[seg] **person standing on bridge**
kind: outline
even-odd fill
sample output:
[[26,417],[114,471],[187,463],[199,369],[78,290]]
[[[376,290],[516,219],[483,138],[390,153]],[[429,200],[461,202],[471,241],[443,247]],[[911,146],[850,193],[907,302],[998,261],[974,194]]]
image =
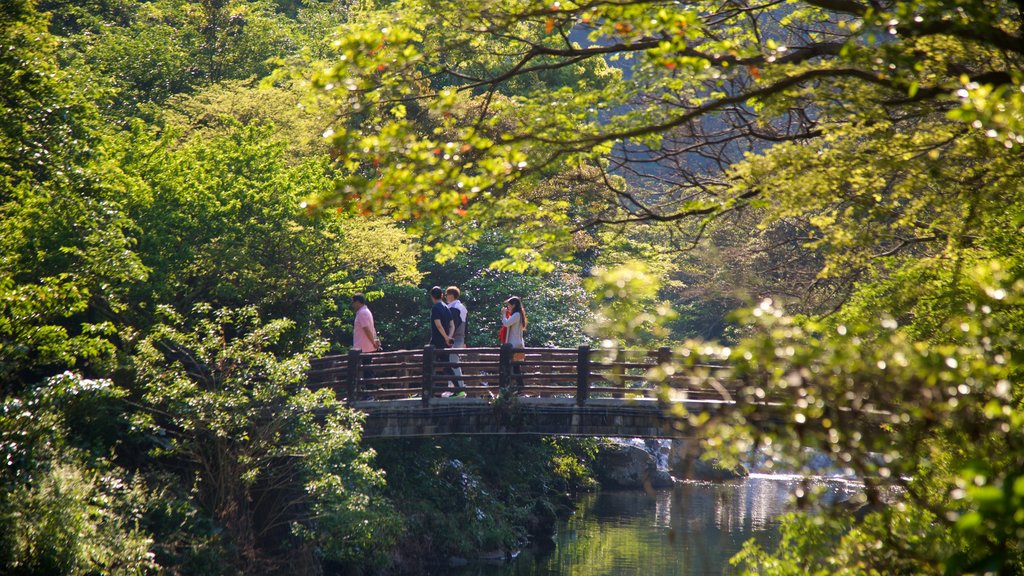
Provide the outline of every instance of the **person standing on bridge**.
[[502,326],[506,329],[507,338],[506,342],[512,345],[514,351],[513,360],[513,372],[516,376],[517,384],[520,389],[524,386],[521,363],[525,360],[525,345],[524,334],[527,327],[527,320],[524,308],[520,298],[513,296],[506,301],[501,313]]
[[454,323],[449,309],[443,302],[443,290],[438,286],[433,286],[430,291],[430,296],[432,304],[430,320],[431,333],[430,342],[436,349],[446,349],[451,347],[454,343],[453,335],[454,333]]
[[357,348],[365,353],[369,353],[377,351],[381,349],[381,343],[376,332],[373,315],[367,305],[365,295],[361,293],[356,293],[351,298],[352,304],[352,308],[355,312],[353,336],[353,348]]
[[[365,353],[372,353],[381,349],[381,343],[376,331],[373,316],[367,305],[365,294],[357,293],[351,297],[352,308],[355,312],[353,331],[353,348]],[[364,367],[370,364],[372,359],[369,355],[362,355],[361,362]],[[363,374],[366,379],[373,378],[373,372],[364,368]]]
[[[430,344],[439,352],[453,347],[455,327],[451,312],[447,305],[443,302],[444,292],[439,286],[433,286],[430,291],[432,304],[430,320],[431,334]],[[443,363],[451,363],[450,355],[442,353],[435,357]],[[442,371],[443,375],[454,376],[454,371],[451,366],[446,366]]]
[[461,291],[457,286],[449,286],[445,292],[445,298],[448,306],[452,314],[453,321],[455,324],[455,331],[453,337],[454,341],[453,348],[466,348],[466,328],[468,315],[468,311],[464,304],[460,301]]
[[[461,291],[457,286],[449,286],[445,291],[445,299],[451,313],[453,322],[455,327],[453,337],[454,342],[451,348],[458,349],[466,347],[466,328],[468,312],[464,304],[460,301]],[[454,353],[449,355],[453,364],[453,372],[458,379],[456,383],[457,388],[465,388],[465,383],[461,378],[463,374],[461,367],[458,365],[461,360],[459,355]]]

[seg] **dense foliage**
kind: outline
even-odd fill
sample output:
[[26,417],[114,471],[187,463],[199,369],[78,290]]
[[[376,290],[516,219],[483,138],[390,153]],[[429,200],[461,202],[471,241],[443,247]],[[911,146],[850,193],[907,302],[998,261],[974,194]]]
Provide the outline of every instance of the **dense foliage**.
[[[470,345],[494,344],[500,303],[513,294],[525,298],[531,345],[573,346],[594,339],[654,345],[694,337],[722,339],[729,347],[687,344],[691,361],[728,358],[746,383],[738,409],[713,419],[679,413],[680,423],[705,427],[707,448],[728,460],[759,449],[781,464],[799,467],[810,448],[828,453],[866,483],[859,513],[813,511],[788,519],[777,551],[749,545],[735,562],[750,574],[1010,572],[1024,571],[1024,439],[1020,438],[1024,270],[1024,43],[1020,2],[801,0],[768,3],[426,0],[382,2],[235,0],[7,0],[0,6],[0,561],[9,573],[195,573],[373,571],[394,560],[395,549],[453,555],[511,546],[573,486],[585,484],[593,445],[545,441],[381,444],[377,456],[360,443],[360,420],[328,394],[303,388],[307,358],[351,342],[349,294],[366,291],[387,349],[414,347],[426,342],[426,287],[459,284],[470,312]],[[775,401],[768,419],[758,401]]]
[[[488,251],[447,268],[430,269],[421,238],[390,218],[369,219],[357,211],[311,211],[304,201],[330,193],[338,174],[321,134],[331,115],[290,80],[259,86],[281,62],[325,55],[328,33],[357,9],[344,2],[54,2],[19,0],[0,6],[0,401],[0,521],[0,572],[16,574],[171,573],[301,573],[377,571],[393,563],[397,544],[416,544],[402,485],[386,484],[386,467],[400,473],[406,463],[391,449],[380,463],[360,439],[361,421],[326,389],[313,393],[304,387],[307,358],[351,343],[350,294],[365,290],[372,299],[387,346],[422,346],[429,283],[467,284],[467,302],[481,315],[472,339],[483,344],[495,339],[498,304],[514,292],[536,299],[534,340],[574,345],[582,339],[589,301],[577,266],[539,277],[488,270]],[[487,530],[467,526],[468,533],[500,534],[465,541],[461,532],[435,541],[424,552],[462,553],[519,543],[528,527],[527,501],[550,508],[567,486],[587,483],[586,456],[537,440],[519,443],[522,484],[513,495],[493,502],[461,502],[461,513],[484,507],[495,518]],[[454,445],[435,456],[439,467],[462,450]],[[576,314],[561,315],[563,294],[573,302]],[[431,510],[426,521],[440,521],[450,508]],[[471,461],[482,469],[495,465],[482,454]],[[558,477],[565,484],[556,491],[544,486]]]
[[383,440],[375,443],[379,463],[388,473],[388,495],[407,522],[407,528],[397,549],[412,562],[453,556],[466,558],[482,552],[502,556],[517,549],[532,535],[550,536],[557,516],[572,510],[569,495],[582,489],[592,488],[591,468],[598,446],[596,439],[547,439],[541,442],[529,437],[498,437]]
[[[707,448],[737,455],[757,448],[798,467],[810,448],[827,451],[865,481],[868,506],[887,506],[855,526],[849,519],[795,519],[778,553],[749,549],[743,566],[752,573],[871,573],[1018,572],[1022,561],[1020,483],[1024,456],[1018,435],[1021,397],[1022,180],[1024,53],[1019,2],[872,2],[817,0],[754,4],[692,2],[402,1],[387,28],[374,15],[349,21],[334,43],[339,56],[305,76],[340,113],[330,132],[342,180],[320,202],[411,219],[447,250],[484,222],[513,222],[518,231],[502,265],[523,261],[539,269],[615,232],[652,245],[640,260],[676,250],[662,294],[681,301],[682,331],[727,336],[733,347],[697,349],[733,361],[746,383],[740,409],[718,419],[680,414],[708,431]],[[604,335],[629,334],[636,309],[613,301]],[[562,195],[547,184],[575,172],[590,183]],[[745,304],[755,306],[726,327],[714,316]],[[756,404],[766,397],[778,402],[769,416]],[[632,296],[638,289],[612,290],[613,299]],[[620,287],[639,277],[620,270]]]

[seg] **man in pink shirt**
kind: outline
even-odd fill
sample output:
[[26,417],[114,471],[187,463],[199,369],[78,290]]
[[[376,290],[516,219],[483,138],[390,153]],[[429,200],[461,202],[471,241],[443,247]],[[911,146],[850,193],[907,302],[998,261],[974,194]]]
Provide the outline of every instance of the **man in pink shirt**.
[[373,316],[366,304],[365,294],[357,293],[352,296],[352,307],[355,313],[353,336],[353,348],[358,348],[364,353],[369,353],[377,351],[381,348],[379,339],[376,332]]
[[371,380],[374,376],[374,372],[366,368],[372,363],[372,357],[365,354],[381,350],[381,344],[376,332],[373,316],[366,303],[365,294],[357,293],[352,296],[352,307],[355,312],[353,335],[353,349],[358,349],[362,352],[361,361],[363,368],[363,380]]

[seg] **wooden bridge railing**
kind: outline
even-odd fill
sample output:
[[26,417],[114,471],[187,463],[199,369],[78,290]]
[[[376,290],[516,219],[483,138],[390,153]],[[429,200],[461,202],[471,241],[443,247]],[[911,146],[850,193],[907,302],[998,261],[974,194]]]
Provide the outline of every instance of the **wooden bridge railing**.
[[[664,383],[691,400],[706,399],[725,400],[736,384],[728,384],[725,366],[701,364],[688,366],[684,373],[673,369],[681,364],[668,347],[655,350],[604,350],[582,346],[576,349],[552,348],[529,348],[515,352],[509,344],[499,348],[472,348],[436,350],[432,345],[420,350],[407,350],[366,354],[354,349],[347,354],[323,357],[312,361],[309,376],[310,387],[330,387],[350,402],[381,399],[420,398],[424,404],[445,393],[465,392],[468,397],[495,397],[503,390],[533,396],[573,397],[581,407],[592,397],[650,397],[656,394],[658,384]],[[460,367],[463,376],[454,376],[449,371]]]

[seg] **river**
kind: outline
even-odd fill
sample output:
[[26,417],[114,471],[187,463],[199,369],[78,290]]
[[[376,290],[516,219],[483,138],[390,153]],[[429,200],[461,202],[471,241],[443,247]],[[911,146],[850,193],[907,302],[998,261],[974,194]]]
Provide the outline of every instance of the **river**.
[[[707,575],[728,573],[730,559],[751,537],[766,546],[774,546],[778,538],[778,516],[788,509],[791,495],[800,480],[792,476],[753,475],[746,479],[720,483],[699,482],[681,483],[673,489],[648,494],[643,492],[604,491],[581,497],[572,516],[560,522],[552,546],[525,550],[512,562],[501,564],[474,563],[460,568],[448,567],[437,573],[455,576],[662,576]],[[827,480],[828,492],[841,498],[854,488],[839,480]]]

